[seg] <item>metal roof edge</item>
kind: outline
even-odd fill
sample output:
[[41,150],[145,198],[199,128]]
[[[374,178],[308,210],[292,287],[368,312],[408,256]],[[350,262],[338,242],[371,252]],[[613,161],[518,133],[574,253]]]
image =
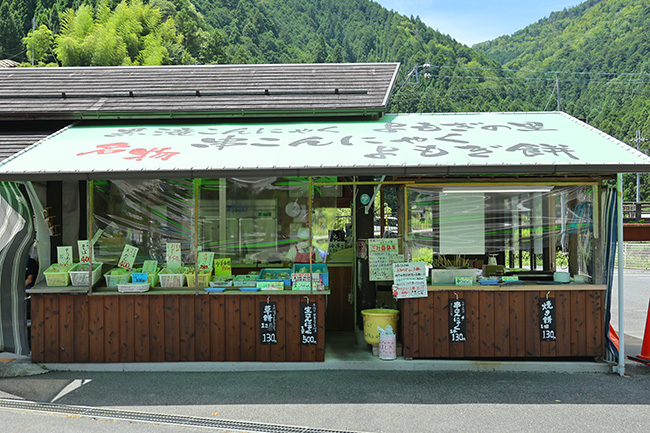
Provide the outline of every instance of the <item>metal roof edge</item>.
[[396,63],[396,67],[394,71],[393,76],[391,80],[389,85],[382,103],[384,107],[387,107],[388,102],[392,93],[392,91],[397,81],[398,74],[400,69],[401,65],[400,63]]
[[340,109],[290,110],[253,110],[231,111],[184,111],[118,112],[76,112],[64,114],[58,113],[23,113],[19,115],[13,114],[6,117],[0,112],[0,121],[29,120],[33,121],[44,120],[61,120],[65,121],[86,120],[134,120],[141,119],[145,120],[192,119],[204,118],[207,120],[241,118],[296,117],[380,117],[385,114],[385,106],[379,107],[350,108]]
[[[121,171],[113,170],[86,172],[76,171],[68,171],[41,173],[14,172],[6,173],[0,173],[0,180],[16,181],[25,180],[96,180],[119,179],[149,179],[154,178],[163,179],[253,176],[259,177],[270,176],[317,176],[321,175],[338,176],[371,175],[416,176],[439,176],[476,175],[474,176],[501,174],[508,176],[544,174],[553,175],[582,175],[587,174],[599,176],[610,176],[618,173],[637,172],[640,167],[627,164],[617,166],[603,166],[596,169],[593,165],[581,167],[572,166],[534,165],[508,166],[508,171],[504,173],[504,166],[451,166],[447,165],[435,166],[383,166],[299,167],[275,168],[240,167],[217,170],[210,169],[182,168],[171,170],[127,170]],[[650,172],[650,166],[645,171]]]
[[565,117],[572,121],[593,132],[597,133],[604,138],[612,142],[623,149],[631,152],[637,156],[639,156],[645,159],[650,163],[650,156],[644,153],[637,150],[631,145],[608,134],[603,131],[564,112],[559,112]]

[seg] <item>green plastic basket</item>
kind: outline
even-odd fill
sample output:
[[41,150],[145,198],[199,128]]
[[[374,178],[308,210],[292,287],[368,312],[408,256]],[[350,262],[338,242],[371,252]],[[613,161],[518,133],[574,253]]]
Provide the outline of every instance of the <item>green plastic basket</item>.
[[118,284],[124,284],[130,282],[131,278],[131,272],[127,272],[126,274],[119,274],[113,272],[121,272],[116,270],[122,268],[115,268],[104,274],[106,282],[107,287],[117,287]]
[[[159,285],[159,274],[162,268],[158,267],[157,266],[155,273],[148,273],[147,278],[147,282],[149,283],[150,287],[154,287]],[[134,268],[132,273],[140,273],[142,272],[142,268]]]
[[44,271],[44,275],[46,279],[46,284],[49,286],[61,287],[62,286],[68,286],[70,283],[70,276],[68,271],[73,267],[73,264],[67,265],[53,264]]

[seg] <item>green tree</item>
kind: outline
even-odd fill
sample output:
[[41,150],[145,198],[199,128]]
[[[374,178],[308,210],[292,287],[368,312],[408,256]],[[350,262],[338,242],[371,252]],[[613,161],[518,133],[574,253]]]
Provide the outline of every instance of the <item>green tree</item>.
[[319,35],[313,55],[313,63],[324,63],[327,57],[327,47],[324,39],[322,35]]
[[34,31],[30,31],[27,36],[22,40],[25,47],[28,59],[29,59],[36,63],[43,63],[52,60],[52,47],[54,39],[52,31],[44,24]]
[[201,48],[200,55],[199,57],[202,63],[207,64],[224,64],[228,63],[228,56],[226,50],[227,44],[223,35],[219,29],[215,29],[210,36],[204,43]]
[[77,10],[69,9],[62,14],[61,31],[55,38],[55,53],[63,66],[94,66],[145,65],[183,63],[190,61],[191,57],[182,46],[183,37],[177,32],[173,18],[169,18],[163,22],[161,12],[150,5],[145,5],[142,0],[123,0],[112,11],[106,2],[100,3],[94,11],[90,5],[82,5]]
[[339,43],[332,50],[326,60],[326,62],[331,63],[339,63],[343,62],[343,58],[342,49]]
[[23,29],[26,24],[26,17],[22,8],[15,8],[7,1],[0,0],[0,58],[6,58],[25,59],[21,55],[23,48],[21,41],[24,34]]

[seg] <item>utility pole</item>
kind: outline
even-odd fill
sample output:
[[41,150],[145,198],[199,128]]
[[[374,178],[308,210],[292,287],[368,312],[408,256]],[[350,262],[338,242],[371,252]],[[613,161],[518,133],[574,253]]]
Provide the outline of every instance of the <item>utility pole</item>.
[[557,104],[557,111],[561,111],[561,103],[560,92],[559,77],[556,76],[556,80],[555,84],[556,86]]
[[34,65],[35,49],[35,15],[32,19],[32,57],[31,62],[32,66]]
[[[640,130],[636,130],[636,136],[632,141],[636,143],[636,147],[637,151],[640,151],[640,143],[646,141],[647,141],[647,139],[643,137],[641,137],[641,132]],[[636,203],[640,203],[640,173],[636,173]],[[640,218],[640,215],[637,215],[637,218]]]

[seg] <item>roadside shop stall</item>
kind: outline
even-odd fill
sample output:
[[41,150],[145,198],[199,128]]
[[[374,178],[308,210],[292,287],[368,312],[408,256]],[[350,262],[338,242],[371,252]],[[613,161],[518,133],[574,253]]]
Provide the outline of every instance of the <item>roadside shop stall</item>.
[[[102,263],[93,271],[89,266],[81,286],[38,285],[32,292],[32,357],[35,362],[251,361],[323,361],[325,357],[325,322],[338,320],[331,301],[339,294],[356,302],[352,317],[364,306],[358,299],[369,282],[385,283],[393,290],[401,316],[397,332],[406,358],[574,358],[607,356],[616,194],[612,184],[619,172],[648,171],[650,158],[561,112],[386,115],[377,120],[322,120],[256,123],[103,125],[79,124],[61,131],[0,164],[0,177],[10,180],[79,179],[88,180],[88,236],[66,253],[64,260]],[[373,203],[372,197],[357,193],[359,185],[375,185],[375,192],[388,185],[398,190],[397,237],[367,238],[353,217]],[[417,285],[403,269],[418,273]]]

